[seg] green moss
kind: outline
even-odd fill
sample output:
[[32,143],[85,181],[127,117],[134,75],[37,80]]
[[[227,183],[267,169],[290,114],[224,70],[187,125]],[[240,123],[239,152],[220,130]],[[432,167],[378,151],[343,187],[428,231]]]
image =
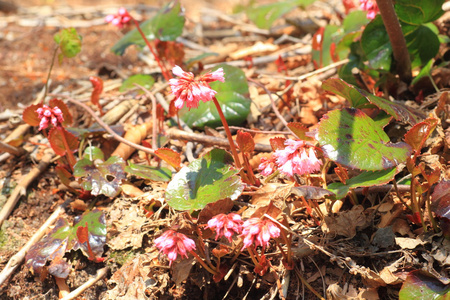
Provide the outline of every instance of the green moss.
[[109,257],[110,258],[112,262],[122,266],[123,265],[127,262],[132,259],[139,254],[142,253],[142,250],[123,249],[125,250],[120,250],[112,251]]

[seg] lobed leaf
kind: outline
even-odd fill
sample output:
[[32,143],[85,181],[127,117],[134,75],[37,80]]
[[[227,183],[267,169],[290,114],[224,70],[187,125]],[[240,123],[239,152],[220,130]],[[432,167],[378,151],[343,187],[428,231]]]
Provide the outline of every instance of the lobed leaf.
[[60,30],[60,32],[54,35],[54,40],[59,46],[61,53],[59,56],[59,61],[61,64],[63,57],[71,58],[76,56],[81,50],[81,36],[77,32],[75,28],[68,28]]
[[[66,278],[70,271],[70,266],[63,258],[67,251],[81,249],[83,253],[96,262],[101,261],[100,258],[103,252],[103,248],[106,242],[106,223],[104,213],[97,209],[91,211],[87,211],[81,216],[75,218],[74,225],[70,226],[67,220],[63,218],[58,219],[53,229],[42,239],[31,247],[26,255],[26,266],[32,270],[34,274],[41,275],[41,279],[45,274],[44,270],[47,269],[50,274],[60,278]],[[82,225],[86,226],[82,242],[80,241],[77,233]],[[89,254],[88,244],[91,250]]]
[[122,180],[126,178],[126,175],[124,171],[125,163],[122,158],[116,156],[112,156],[105,162],[100,159],[91,160],[85,157],[77,162],[74,166],[74,177],[85,178],[81,185],[86,190],[91,191],[91,194],[96,195],[102,194],[109,197],[115,197],[121,190],[120,186]]

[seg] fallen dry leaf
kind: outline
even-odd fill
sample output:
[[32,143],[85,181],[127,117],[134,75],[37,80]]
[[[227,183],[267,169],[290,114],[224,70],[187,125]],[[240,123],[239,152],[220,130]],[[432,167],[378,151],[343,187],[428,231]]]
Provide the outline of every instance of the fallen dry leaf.
[[364,213],[364,208],[359,205],[353,207],[350,211],[341,212],[334,216],[325,216],[324,221],[322,225],[322,229],[324,233],[328,234],[337,235],[341,235],[350,238],[355,237],[357,228],[364,228],[367,224],[368,220]]

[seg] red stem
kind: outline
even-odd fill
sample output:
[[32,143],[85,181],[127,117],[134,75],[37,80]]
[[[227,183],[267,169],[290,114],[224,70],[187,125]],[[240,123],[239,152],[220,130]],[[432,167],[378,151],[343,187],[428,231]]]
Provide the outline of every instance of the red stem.
[[66,150],[67,157],[69,162],[69,164],[73,172],[73,166],[75,165],[76,161],[76,160],[69,146],[65,136],[65,130],[61,127],[57,127],[60,132],[62,136],[63,143]]
[[240,169],[240,173],[243,180],[246,182],[248,181],[247,177],[243,171],[242,169],[242,165],[240,161],[236,147],[233,139],[227,122],[219,103],[215,96],[214,98],[213,96],[213,101],[215,105],[221,120],[227,136],[227,138],[229,142],[231,151],[233,155],[235,163],[237,168]]
[[151,45],[149,41],[146,37],[144,33],[141,29],[138,22],[132,17],[131,18],[135,24],[137,29],[141,35],[145,42],[155,59],[162,72],[162,74],[167,82],[168,81],[171,79],[171,77],[168,73],[166,68],[162,65],[161,61]]

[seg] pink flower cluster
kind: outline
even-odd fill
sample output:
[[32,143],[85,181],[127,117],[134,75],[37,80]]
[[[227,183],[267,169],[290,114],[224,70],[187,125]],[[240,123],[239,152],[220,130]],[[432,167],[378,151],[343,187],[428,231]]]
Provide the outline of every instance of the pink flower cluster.
[[118,12],[117,14],[111,15],[106,16],[105,20],[107,23],[111,23],[111,24],[120,28],[123,28],[123,26],[130,22],[131,18],[131,17],[128,12],[125,8],[121,7]]
[[57,127],[58,126],[64,121],[62,111],[56,106],[52,108],[46,105],[42,106],[35,111],[38,113],[38,118],[40,119],[39,130],[41,130],[45,129],[49,126],[50,122],[53,126]]
[[222,67],[211,73],[204,74],[195,81],[193,73],[183,71],[181,67],[175,66],[172,71],[175,76],[181,77],[177,79],[170,79],[169,84],[176,98],[175,103],[175,108],[181,109],[185,103],[188,108],[197,108],[201,99],[204,102],[211,101],[215,97],[216,91],[212,90],[208,83],[215,81],[219,81],[224,82],[224,75]]
[[289,176],[293,176],[293,174],[303,175],[313,173],[320,170],[322,163],[317,157],[313,147],[307,145],[305,141],[300,140],[296,141],[287,138],[284,143],[286,146],[284,149],[276,150],[270,158],[263,158],[259,167],[262,175],[267,176],[273,173],[276,167],[282,173]]
[[187,252],[197,249],[196,248],[194,240],[190,239],[186,235],[177,232],[173,230],[168,230],[159,237],[154,241],[155,245],[160,251],[167,255],[171,265],[176,259],[178,254],[187,258]]
[[362,10],[367,11],[367,18],[371,20],[375,18],[376,15],[379,11],[379,9],[377,5],[376,0],[360,0],[360,6]]
[[210,229],[215,229],[216,233],[216,240],[223,236],[225,236],[229,240],[230,244],[232,240],[231,238],[233,234],[240,234],[242,230],[242,223],[240,214],[231,213],[227,215],[225,214],[221,214],[217,215],[210,220],[209,220],[207,224]]
[[280,233],[280,229],[270,220],[266,219],[254,218],[250,218],[244,222],[243,227],[242,235],[244,238],[243,245],[243,249],[247,248],[253,245],[258,246],[267,247],[271,238],[275,238],[279,237]]

